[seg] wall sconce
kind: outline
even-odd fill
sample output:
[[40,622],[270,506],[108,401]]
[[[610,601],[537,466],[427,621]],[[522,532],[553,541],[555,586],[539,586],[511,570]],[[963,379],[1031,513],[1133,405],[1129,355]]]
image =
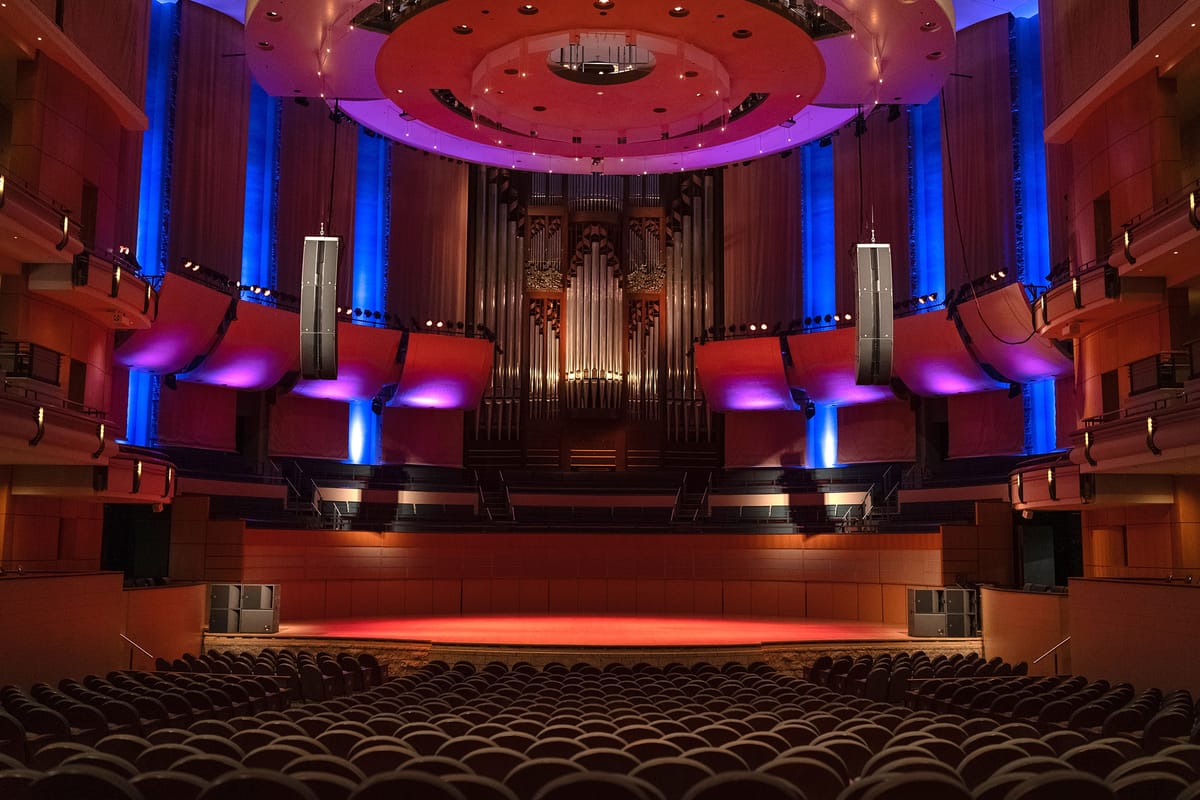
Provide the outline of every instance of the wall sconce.
[[140,492],[143,467],[142,461],[140,459],[135,461],[132,480],[132,493],[137,494]]
[[113,271],[110,292],[111,297],[116,298],[119,293],[122,271],[120,265],[115,265]]
[[1084,456],[1085,460],[1089,465],[1094,467],[1097,466],[1097,462],[1091,453],[1091,448],[1093,444],[1093,434],[1089,431],[1084,432]]
[[1018,472],[1016,477],[1017,495],[1018,502],[1024,502],[1024,496],[1023,473]]
[[1155,441],[1156,429],[1155,422],[1153,417],[1147,417],[1146,423],[1147,425],[1146,444],[1151,453],[1157,456],[1161,456],[1162,450],[1156,445]]
[[56,243],[55,248],[60,251],[65,248],[69,241],[69,234],[70,220],[68,215],[64,214],[61,221],[61,237],[58,243]]
[[[1200,229],[1200,216],[1198,216],[1198,191],[1194,190],[1189,195],[1189,219],[1194,228]],[[0,207],[3,207],[3,188],[2,177],[0,177]]]
[[[0,175],[0,209],[4,208],[5,200],[5,185],[6,183],[4,175]],[[1194,202],[1193,204],[1193,213],[1194,211]]]
[[1039,306],[1042,319],[1043,325],[1048,325],[1049,323],[1046,299],[1046,295],[1042,294],[1039,298]]
[[174,477],[174,466],[168,466],[165,474],[164,489],[162,495],[165,498],[171,495],[172,484]]
[[143,303],[143,314],[149,313],[153,292],[151,285],[148,282],[145,287]]
[[1056,478],[1055,469],[1052,467],[1047,470],[1047,483],[1049,496],[1052,501],[1057,501]]
[[1137,260],[1132,253],[1131,245],[1132,243],[1132,238],[1130,229],[1126,227],[1123,234],[1123,245],[1125,260],[1130,264],[1136,264]]
[[106,429],[105,424],[102,422],[97,424],[97,432],[98,448],[90,455],[94,459],[99,459],[104,452],[106,441]]
[[29,446],[37,446],[45,435],[45,412],[44,407],[39,406],[36,410],[34,416],[36,424],[36,433],[29,441]]
[[1079,277],[1072,277],[1072,290],[1074,303],[1074,307],[1077,309],[1082,309],[1082,303]]

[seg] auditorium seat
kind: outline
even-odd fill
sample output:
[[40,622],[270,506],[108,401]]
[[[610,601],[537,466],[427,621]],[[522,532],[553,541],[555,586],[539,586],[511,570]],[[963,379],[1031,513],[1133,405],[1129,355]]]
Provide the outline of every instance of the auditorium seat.
[[152,771],[137,774],[129,783],[139,791],[144,800],[196,800],[208,785],[209,782],[194,775],[170,771]]

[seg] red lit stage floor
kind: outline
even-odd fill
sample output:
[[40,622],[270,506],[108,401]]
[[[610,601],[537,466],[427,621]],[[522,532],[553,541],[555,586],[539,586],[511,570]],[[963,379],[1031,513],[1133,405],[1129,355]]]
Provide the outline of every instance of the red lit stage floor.
[[798,675],[823,653],[875,654],[920,649],[930,654],[980,652],[981,639],[933,639],[908,637],[904,628],[893,625],[840,620],[720,617],[524,615],[399,617],[294,621],[282,625],[277,634],[203,634],[203,648],[253,653],[266,647],[372,653],[395,674],[403,674],[435,659],[453,663],[464,659],[479,666],[492,661],[544,665],[550,662],[608,664],[645,662],[660,665],[676,662],[764,661]]
[[280,625],[280,637],[438,642],[460,644],[587,647],[685,647],[761,645],[766,643],[893,641],[913,641],[901,626],[840,620],[715,617],[581,616],[554,615],[496,616],[366,618],[301,621]]

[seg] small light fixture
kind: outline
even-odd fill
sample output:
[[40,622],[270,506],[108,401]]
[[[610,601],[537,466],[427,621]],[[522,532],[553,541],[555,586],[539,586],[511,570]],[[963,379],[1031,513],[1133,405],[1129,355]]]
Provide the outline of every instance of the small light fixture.
[[530,16],[537,14],[539,10],[536,6],[527,3],[518,7],[518,13],[523,15]]
[[45,435],[45,411],[44,407],[40,406],[35,410],[34,418],[36,425],[36,431],[34,436],[29,441],[29,446],[37,446]]
[[474,32],[471,26],[464,24],[460,24],[453,27],[452,30],[455,34],[462,35],[468,35]]
[[690,12],[685,6],[678,5],[671,8],[668,13],[672,18],[685,18]]
[[1055,469],[1052,467],[1047,470],[1047,483],[1050,500],[1057,501],[1056,476]]
[[90,455],[94,459],[99,459],[105,450],[106,440],[106,425],[102,422],[97,424],[97,434],[98,448]]

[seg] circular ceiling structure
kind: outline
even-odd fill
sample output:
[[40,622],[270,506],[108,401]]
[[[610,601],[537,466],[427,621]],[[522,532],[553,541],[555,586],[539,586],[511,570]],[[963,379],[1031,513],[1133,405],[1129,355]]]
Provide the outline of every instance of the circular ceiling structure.
[[273,96],[320,97],[368,128],[414,147],[484,164],[548,172],[658,173],[719,165],[789,149],[828,133],[878,104],[925,103],[942,87],[953,61],[955,24],[950,0],[673,0],[542,0],[541,4],[489,0],[251,0],[246,15],[247,54],[254,77]]

